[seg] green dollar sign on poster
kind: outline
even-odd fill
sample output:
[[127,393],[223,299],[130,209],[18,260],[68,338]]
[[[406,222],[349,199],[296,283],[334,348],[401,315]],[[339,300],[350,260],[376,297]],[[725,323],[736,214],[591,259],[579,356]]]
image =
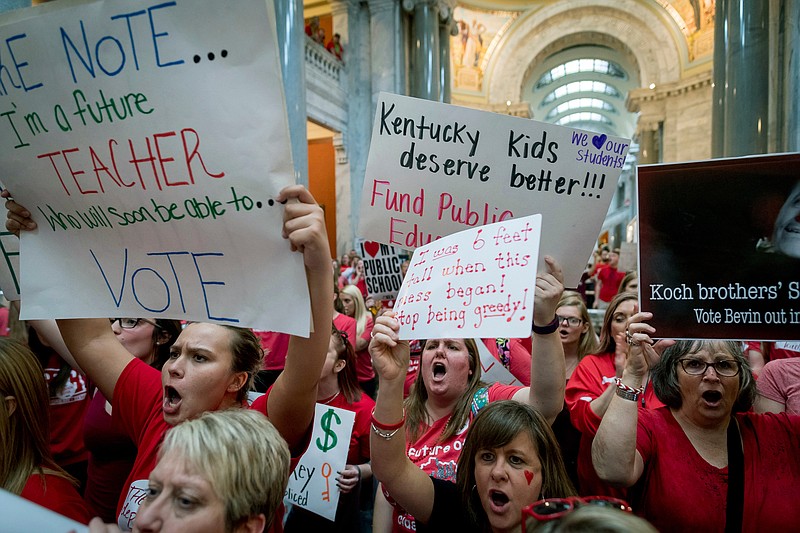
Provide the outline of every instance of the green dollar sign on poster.
[[335,413],[334,409],[329,409],[321,418],[321,426],[325,434],[324,442],[320,442],[320,438],[316,438],[316,445],[321,451],[326,452],[337,446],[338,438],[336,434],[331,428],[331,419],[335,417],[335,421],[337,425],[341,425],[341,418]]

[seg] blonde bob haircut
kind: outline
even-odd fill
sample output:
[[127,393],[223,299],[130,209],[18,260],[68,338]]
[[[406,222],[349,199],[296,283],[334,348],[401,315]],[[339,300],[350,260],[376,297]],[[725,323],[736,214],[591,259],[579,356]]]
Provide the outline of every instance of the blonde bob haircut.
[[207,412],[195,419],[186,421],[170,429],[167,433],[158,455],[159,462],[165,456],[173,452],[184,461],[185,467],[193,473],[205,477],[225,506],[226,531],[232,531],[251,518],[263,514],[267,520],[265,530],[269,529],[284,495],[290,472],[290,454],[287,444],[276,429],[263,414],[246,409],[232,408],[223,411]]

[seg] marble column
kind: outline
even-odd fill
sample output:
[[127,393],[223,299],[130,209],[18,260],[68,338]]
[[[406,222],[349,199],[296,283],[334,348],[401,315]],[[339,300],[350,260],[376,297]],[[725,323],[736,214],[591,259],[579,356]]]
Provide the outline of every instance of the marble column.
[[403,30],[400,17],[400,3],[396,0],[368,0],[371,56],[371,76],[373,113],[379,92],[389,92],[399,94],[404,94],[403,65],[404,61],[402,48]]
[[727,45],[726,39],[727,35],[725,22],[727,18],[729,6],[729,0],[716,0],[715,13],[713,66],[712,115],[712,145],[711,152],[712,158],[724,157],[725,127],[724,119],[725,115],[725,86],[726,82],[725,71],[725,61]]
[[434,0],[415,0],[413,12],[412,68],[413,82],[411,88],[411,96],[433,100],[438,100],[440,91],[439,81],[440,77],[439,67],[440,63],[439,48],[438,5]]
[[725,24],[727,33],[725,55],[725,98],[724,129],[725,133],[724,156],[735,156],[766,153],[768,148],[767,128],[769,95],[769,2],[729,2]]
[[445,4],[440,6],[439,43],[439,85],[440,89],[439,102],[450,103],[451,99],[451,77],[450,48],[451,30],[453,22],[451,6]]
[[293,162],[296,182],[308,186],[307,114],[306,109],[305,70],[305,38],[302,0],[274,0],[276,22],[285,97],[287,109]]
[[639,148],[639,153],[638,164],[653,164],[659,162],[658,146],[656,140],[656,131],[650,127],[645,127],[647,128],[640,131]]
[[793,0],[782,3],[784,7],[782,24],[783,42],[782,97],[784,126],[782,151],[793,152],[800,151],[800,14],[800,1]]

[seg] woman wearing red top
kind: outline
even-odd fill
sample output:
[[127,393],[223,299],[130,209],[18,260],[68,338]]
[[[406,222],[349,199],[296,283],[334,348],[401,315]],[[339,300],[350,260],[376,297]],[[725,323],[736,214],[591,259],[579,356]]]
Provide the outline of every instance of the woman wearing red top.
[[[600,339],[600,353],[586,356],[579,362],[566,387],[565,400],[569,409],[572,423],[582,434],[578,458],[578,468],[579,490],[581,494],[592,495],[607,495],[625,498],[625,490],[609,486],[598,478],[591,464],[591,443],[615,390],[614,380],[622,375],[628,346],[625,341],[625,327],[629,318],[635,313],[637,295],[633,293],[621,293],[612,298],[604,316]],[[645,389],[639,403],[640,408],[653,409],[664,406],[648,384],[648,376],[645,374]]]
[[370,509],[372,501],[372,471],[370,463],[370,417],[375,404],[373,400],[362,392],[356,379],[355,364],[355,354],[352,346],[341,332],[333,327],[327,357],[321,374],[317,396],[317,403],[353,411],[355,417],[345,469],[337,474],[336,483],[341,492],[333,528],[329,520],[298,507],[294,507],[288,516],[285,528],[286,533],[313,531],[332,531],[346,533],[360,530],[360,510],[362,502]]
[[371,313],[366,309],[362,295],[359,289],[352,285],[347,285],[340,291],[340,297],[343,307],[343,313],[356,320],[356,338],[349,339],[356,351],[356,373],[359,386],[374,400],[377,382],[368,350],[368,346],[373,327],[373,319]]
[[[498,384],[488,385],[481,381],[480,357],[474,339],[428,339],[424,344],[418,376],[405,403],[407,455],[412,462],[434,478],[456,481],[456,467],[469,425],[482,407],[493,401],[513,399],[533,406],[551,423],[563,406],[564,368],[563,349],[554,327],[549,333],[534,333],[531,372],[531,387],[517,387]],[[561,269],[549,255],[546,259],[548,273],[537,275],[533,321],[535,326],[547,328],[545,324],[553,324],[556,306],[563,290]],[[413,531],[414,517],[396,509],[393,521],[395,531]],[[376,509],[376,525],[383,527],[384,514]]]
[[42,369],[32,352],[25,346],[14,340],[3,338],[0,343],[0,488],[85,524],[90,518],[89,512],[73,484],[74,480],[55,463],[50,451],[48,414],[49,396]]
[[[106,319],[58,320],[65,343],[79,365],[112,403],[114,414],[137,444],[138,454],[133,470],[126,483],[128,490],[118,504],[120,526],[125,530],[132,527],[140,503],[149,490],[147,478],[155,465],[157,450],[167,429],[204,412],[244,406],[254,375],[261,367],[263,356],[259,341],[250,330],[208,323],[192,323],[185,328],[171,348],[170,358],[160,373],[134,357],[117,340]],[[284,371],[270,390],[270,394],[252,407],[266,413],[294,452],[299,452],[307,437],[314,415],[317,386],[329,343],[329,333],[318,327],[308,338],[292,337]],[[329,324],[332,320],[332,304],[333,284],[330,273],[330,255],[323,213],[310,193],[301,186],[291,186],[282,190],[277,200],[285,203],[283,231],[293,251],[302,251],[311,299],[312,323]],[[27,209],[9,200],[6,227],[12,232],[36,227]],[[281,520],[276,519],[273,526],[280,528]]]

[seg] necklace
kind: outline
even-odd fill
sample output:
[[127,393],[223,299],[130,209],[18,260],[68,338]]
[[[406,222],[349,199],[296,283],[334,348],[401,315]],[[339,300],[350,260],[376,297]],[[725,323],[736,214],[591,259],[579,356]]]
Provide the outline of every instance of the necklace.
[[318,403],[326,405],[328,405],[332,402],[340,395],[341,391],[342,390],[338,390],[334,395],[329,398],[325,400],[319,401]]

